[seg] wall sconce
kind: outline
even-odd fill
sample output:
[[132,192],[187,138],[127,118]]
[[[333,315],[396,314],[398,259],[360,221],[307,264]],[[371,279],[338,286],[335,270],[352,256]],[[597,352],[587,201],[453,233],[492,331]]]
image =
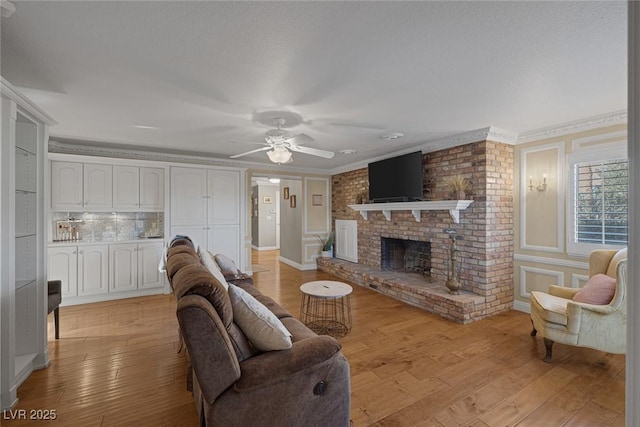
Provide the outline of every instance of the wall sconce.
[[547,185],[548,187],[547,180],[547,173],[543,174],[543,178],[542,182],[540,182],[534,185],[533,182],[533,178],[531,175],[529,178],[529,187],[530,191],[536,190],[540,192],[543,192],[547,190]]

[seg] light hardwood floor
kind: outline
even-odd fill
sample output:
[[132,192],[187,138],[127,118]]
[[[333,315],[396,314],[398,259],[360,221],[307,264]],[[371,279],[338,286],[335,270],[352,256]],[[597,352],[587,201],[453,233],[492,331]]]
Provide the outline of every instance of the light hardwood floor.
[[[353,330],[348,336],[340,340],[351,367],[352,385],[352,418],[354,426],[624,426],[624,356],[555,344],[553,364],[543,363],[544,346],[541,339],[529,337],[531,325],[527,314],[513,311],[468,325],[460,325],[354,285],[352,298]],[[18,390],[19,403],[15,409],[47,409],[56,411],[57,420],[49,424],[87,426],[197,426],[197,419],[192,397],[185,389],[185,359],[179,348],[175,303],[171,294],[70,307],[60,309],[61,340],[49,340],[51,364],[48,369],[34,372]],[[297,316],[300,302],[299,286],[306,281],[332,278],[329,274],[313,271],[301,272],[278,262],[275,251],[253,253],[253,262],[269,270],[254,274],[255,285]],[[8,420],[5,413],[1,425],[47,425],[41,421]],[[53,319],[49,316],[49,336],[53,337]]]

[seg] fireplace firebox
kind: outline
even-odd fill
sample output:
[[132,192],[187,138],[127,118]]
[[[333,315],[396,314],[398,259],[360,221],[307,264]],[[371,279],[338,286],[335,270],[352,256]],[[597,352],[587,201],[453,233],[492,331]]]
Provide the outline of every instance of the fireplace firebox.
[[431,276],[431,246],[430,242],[381,237],[381,268],[384,270],[408,272],[409,273],[419,273],[425,276]]

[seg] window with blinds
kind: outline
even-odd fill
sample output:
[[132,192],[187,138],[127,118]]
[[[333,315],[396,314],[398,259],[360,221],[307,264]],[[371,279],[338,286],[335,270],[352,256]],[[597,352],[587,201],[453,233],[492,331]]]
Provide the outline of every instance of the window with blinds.
[[623,245],[627,243],[628,221],[628,159],[616,159],[614,160],[603,160],[574,163],[574,242],[601,245]]

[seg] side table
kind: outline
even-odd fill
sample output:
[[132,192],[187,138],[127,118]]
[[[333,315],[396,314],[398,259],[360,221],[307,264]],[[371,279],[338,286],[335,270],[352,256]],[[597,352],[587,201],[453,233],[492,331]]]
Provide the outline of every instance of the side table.
[[313,331],[319,334],[330,335],[337,338],[346,336],[350,332],[352,324],[351,317],[350,295],[352,292],[352,287],[342,282],[321,280],[323,281],[317,281],[307,282],[300,286],[302,294],[300,313],[300,320]]

